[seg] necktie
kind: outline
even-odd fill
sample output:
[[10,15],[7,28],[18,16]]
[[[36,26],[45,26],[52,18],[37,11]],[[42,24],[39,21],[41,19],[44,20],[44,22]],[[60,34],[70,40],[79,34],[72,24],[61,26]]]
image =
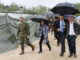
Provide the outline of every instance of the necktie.
[[61,28],[61,32],[63,32],[63,21],[62,19]]

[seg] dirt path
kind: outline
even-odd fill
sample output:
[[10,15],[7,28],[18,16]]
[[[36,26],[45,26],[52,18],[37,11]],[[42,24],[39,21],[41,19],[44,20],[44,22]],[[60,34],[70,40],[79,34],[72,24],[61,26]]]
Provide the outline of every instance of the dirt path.
[[3,54],[0,54],[0,60],[55,60],[53,59],[58,60],[80,60],[80,37],[79,35],[76,42],[77,46],[77,55],[78,57],[77,58],[71,57],[73,58],[68,58],[69,53],[68,49],[67,40],[66,41],[66,52],[64,56],[65,57],[61,57],[59,56],[60,52],[60,45],[58,48],[57,45],[56,40],[54,40],[54,37],[49,34],[50,39],[49,37],[51,48],[52,46],[52,51],[51,52],[47,50],[49,49],[47,47],[43,42],[43,53],[39,54],[40,53],[37,53],[39,49],[39,46],[38,41],[36,41],[33,43],[35,46],[35,50],[33,53],[30,47],[25,47],[25,54],[20,56],[19,54],[20,52],[20,46],[16,49]]

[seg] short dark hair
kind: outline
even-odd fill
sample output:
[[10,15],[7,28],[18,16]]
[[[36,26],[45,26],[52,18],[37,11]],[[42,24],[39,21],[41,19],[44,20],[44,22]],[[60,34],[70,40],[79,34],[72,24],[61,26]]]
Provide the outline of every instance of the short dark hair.
[[70,15],[68,18],[71,17],[74,19],[74,17]]
[[59,15],[62,16],[64,19],[64,15]]
[[64,14],[60,14],[60,16],[64,16]]
[[60,17],[55,16],[56,20],[57,19]]

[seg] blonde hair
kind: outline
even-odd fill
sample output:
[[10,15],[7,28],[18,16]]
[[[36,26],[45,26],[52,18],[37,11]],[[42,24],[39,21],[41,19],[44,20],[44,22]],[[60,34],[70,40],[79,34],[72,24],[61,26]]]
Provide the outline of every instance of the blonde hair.
[[24,19],[21,15],[20,18],[20,19]]

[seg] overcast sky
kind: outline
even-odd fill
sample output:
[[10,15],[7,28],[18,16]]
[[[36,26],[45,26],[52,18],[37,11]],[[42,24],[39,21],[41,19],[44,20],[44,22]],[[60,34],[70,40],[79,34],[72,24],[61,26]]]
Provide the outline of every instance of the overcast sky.
[[64,2],[75,3],[80,3],[80,0],[0,0],[2,4],[3,3],[5,5],[10,5],[11,3],[15,3],[21,6],[25,6],[26,8],[30,8],[34,6],[34,7],[39,5],[48,6],[46,7],[51,7],[51,8],[57,4],[60,3]]

